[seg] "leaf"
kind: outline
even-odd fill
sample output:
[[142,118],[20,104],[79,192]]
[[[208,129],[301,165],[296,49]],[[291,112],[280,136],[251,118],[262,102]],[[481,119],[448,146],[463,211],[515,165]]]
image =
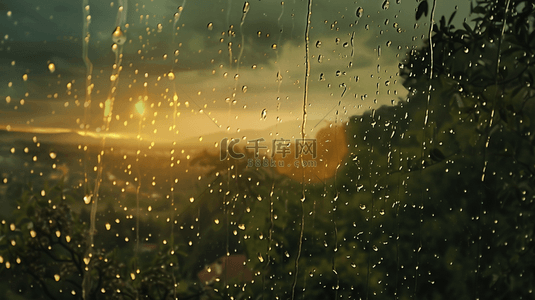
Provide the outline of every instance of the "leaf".
[[454,11],[450,17],[447,24],[450,25],[451,24],[453,19],[456,14],[457,11]]
[[445,159],[446,158],[444,154],[438,149],[437,148],[433,148],[430,152],[430,158],[433,160],[437,162],[439,162]]
[[512,98],[516,98],[518,94],[524,87],[525,86],[521,85],[513,89],[512,93],[511,91]]
[[463,22],[463,25],[464,27],[471,36],[473,36],[473,31],[471,27],[465,22]]
[[419,20],[423,13],[426,17],[428,14],[428,5],[427,0],[423,0],[419,5],[416,12],[416,20]]
[[484,7],[480,6],[475,6],[477,7],[472,7],[471,9],[471,13],[474,14],[485,14],[485,12],[486,12]]
[[529,78],[529,82],[532,87],[534,84],[534,78],[532,73],[528,71],[527,72]]
[[30,204],[30,206],[29,204],[26,210],[27,216],[34,216],[35,214],[35,208],[34,206]]
[[531,32],[528,39],[530,42],[530,46],[534,46],[535,44],[535,30],[532,31],[534,32]]

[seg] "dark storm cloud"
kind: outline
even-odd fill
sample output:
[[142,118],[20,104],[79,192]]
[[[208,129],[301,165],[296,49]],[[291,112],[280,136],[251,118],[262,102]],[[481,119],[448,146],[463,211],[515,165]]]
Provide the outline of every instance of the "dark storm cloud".
[[[249,64],[263,64],[275,59],[275,53],[271,48],[274,43],[290,43],[296,46],[302,44],[306,19],[307,1],[285,1],[283,6],[280,1],[249,1],[249,10],[242,25],[244,1],[186,1],[177,25],[181,27],[177,32],[173,27],[174,15],[183,1],[160,0],[135,3],[129,0],[127,7],[127,22],[130,26],[126,31],[128,40],[124,48],[125,56],[136,52],[145,45],[144,55],[158,60],[165,54],[171,55],[181,42],[184,50],[180,51],[181,66],[188,68],[202,68],[207,56],[219,63],[228,62],[228,43],[232,42],[233,57],[237,60],[240,50],[238,46],[242,40],[243,34],[245,50],[242,57]],[[37,1],[24,0],[10,3],[6,7],[14,13],[12,18],[3,17],[0,21],[14,38],[10,43],[22,54],[7,53],[22,63],[26,61],[33,63],[36,57],[44,58],[53,53],[58,57],[69,60],[73,57],[81,57],[81,34],[84,21],[80,2],[55,0],[49,1],[45,5]],[[351,31],[356,31],[357,36],[363,31],[365,23],[373,25],[383,23],[386,13],[378,14],[380,7],[376,2],[364,7],[364,15],[354,27],[348,28],[358,19],[355,14],[358,5],[350,2],[345,6],[336,5],[329,1],[315,1],[312,10],[312,25],[311,36],[321,37],[327,35],[332,37],[333,23],[340,31],[340,37],[344,39],[344,34]],[[118,3],[111,6],[108,0],[90,1],[91,22],[89,27],[91,35],[89,55],[96,65],[110,63],[109,59],[101,59],[111,56],[111,34],[115,27]],[[376,41],[369,42],[368,46],[373,47],[394,37],[388,32],[396,30],[392,28],[383,35],[378,35]],[[19,44],[23,41],[47,41],[48,45]],[[147,35],[147,30],[152,31],[158,24],[162,24],[164,30]],[[71,38],[72,44],[60,40],[65,38]],[[392,5],[390,11],[394,14],[396,5]],[[213,26],[211,32],[207,27],[210,22]],[[227,36],[229,30],[235,34],[231,37]],[[283,48],[279,47],[279,55],[283,55]],[[197,55],[199,50],[204,51],[204,55]],[[43,52],[40,56],[32,52]],[[18,22],[17,26],[13,26],[14,21]]]

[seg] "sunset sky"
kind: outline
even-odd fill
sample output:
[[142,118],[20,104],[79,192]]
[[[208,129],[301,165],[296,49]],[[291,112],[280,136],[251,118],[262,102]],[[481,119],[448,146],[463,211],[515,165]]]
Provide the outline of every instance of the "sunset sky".
[[[305,46],[304,37],[307,7],[307,1],[249,1],[247,15],[243,15],[244,1],[176,1],[164,0],[142,1],[89,1],[91,18],[88,54],[94,68],[92,81],[94,85],[91,105],[84,111],[86,68],[82,59],[82,32],[84,21],[81,1],[41,1],[24,0],[3,2],[0,8],[0,29],[2,36],[0,47],[0,64],[5,71],[0,73],[0,129],[36,132],[82,131],[85,113],[89,134],[99,135],[104,131],[103,118],[109,94],[115,97],[109,130],[116,137],[135,139],[139,133],[146,139],[155,141],[192,140],[215,134],[239,135],[250,130],[270,128],[286,136],[298,134],[303,112]],[[382,105],[391,105],[406,97],[408,92],[401,84],[398,75],[399,65],[409,50],[420,45],[427,34],[429,24],[427,16],[414,23],[416,2],[391,0],[386,8],[381,1],[353,1],[341,10],[337,1],[313,1],[310,34],[310,73],[307,113],[307,134],[325,124],[345,121],[351,116]],[[112,34],[119,25],[127,38],[122,48],[122,69],[116,80],[117,90],[111,91],[114,59]],[[458,4],[457,27],[467,14],[470,1],[438,1],[436,19],[443,15],[449,16]],[[143,102],[142,118],[134,105]],[[173,96],[178,95],[176,117]],[[229,27],[234,36],[228,37]],[[123,4],[122,16],[118,11]]]

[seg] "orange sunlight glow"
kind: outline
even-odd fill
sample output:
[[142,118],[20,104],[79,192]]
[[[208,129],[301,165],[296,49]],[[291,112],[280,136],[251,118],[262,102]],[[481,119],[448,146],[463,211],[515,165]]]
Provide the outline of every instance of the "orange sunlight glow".
[[334,124],[330,125],[319,130],[316,135],[317,151],[315,160],[307,155],[302,156],[303,162],[309,166],[300,167],[300,158],[295,159],[294,155],[289,155],[283,158],[275,156],[278,160],[283,160],[285,167],[275,168],[278,172],[294,180],[304,183],[318,183],[334,177],[338,169],[343,163],[348,151],[346,141],[346,126]]

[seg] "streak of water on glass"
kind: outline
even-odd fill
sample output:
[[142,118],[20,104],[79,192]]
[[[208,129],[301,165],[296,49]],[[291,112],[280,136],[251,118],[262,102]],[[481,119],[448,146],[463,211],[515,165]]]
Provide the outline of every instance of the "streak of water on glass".
[[[171,209],[171,222],[170,239],[171,257],[176,258],[173,261],[173,265],[171,274],[173,282],[173,296],[175,300],[177,297],[177,285],[178,285],[175,274],[175,271],[178,266],[178,259],[175,255],[174,235],[175,219],[176,212],[175,201],[175,185],[179,180],[173,177],[174,172],[172,171],[175,164],[172,158],[170,165],[171,170],[170,175],[170,179]],[[173,121],[172,126],[173,134],[178,134],[177,126],[178,102],[177,88],[176,85],[174,70],[177,60],[173,60],[171,63],[171,71],[168,76],[171,81],[172,79],[173,93],[172,103],[173,105]],[[186,4],[186,0],[183,0],[182,5],[178,7],[177,11],[174,15],[174,19],[173,28],[171,32],[172,36],[171,49],[171,53],[174,53],[175,39],[177,32],[177,25]],[[171,159],[176,151],[175,147],[177,142],[173,140],[170,152]],[[193,100],[192,102],[196,104]]]
[[[333,206],[332,219],[335,237],[334,235],[334,245],[332,261],[332,271],[336,276],[336,280],[335,295],[334,299],[338,299],[338,293],[340,285],[340,280],[338,272],[336,266],[336,255],[338,252],[338,227],[336,222],[336,218],[338,209],[337,203],[340,196],[340,193],[338,189],[337,178],[338,171],[342,164],[339,162],[334,173],[334,178],[335,196],[333,199]],[[338,130],[335,130],[334,137],[334,141],[338,141]],[[336,127],[338,120],[338,110],[336,112],[335,125]],[[339,148],[337,147],[335,150],[335,157],[338,157]],[[339,100],[339,105],[341,102]]]
[[[372,233],[370,230],[368,233],[368,238],[366,246],[367,254],[367,265],[366,288],[366,300],[369,299],[370,289],[371,265],[372,265],[371,260],[371,253],[372,245],[371,247],[372,237]],[[370,151],[368,152],[369,160],[369,166],[368,183],[370,187],[374,187],[374,182],[372,179],[373,175],[372,173],[373,165],[372,154],[374,151],[374,147],[370,145]],[[371,215],[368,221],[369,222],[374,219],[375,201],[375,197],[373,193],[371,196],[371,208],[369,211]],[[372,120],[375,124],[375,110],[372,110],[371,117]]]
[[[112,39],[114,43],[111,50],[115,53],[115,61],[110,79],[111,83],[106,102],[100,105],[104,108],[103,124],[105,133],[109,132],[109,126],[112,119],[113,111],[113,104],[115,97],[121,69],[123,45],[126,39],[121,28],[126,20],[126,9],[127,1],[119,0],[120,6],[117,13],[116,26],[112,34]],[[106,135],[103,135],[101,143],[101,150],[97,157],[97,173],[93,193],[85,198],[91,202],[89,244],[88,252],[85,257],[88,261],[87,272],[82,285],[82,298],[86,298],[91,284],[90,279],[92,253],[94,245],[94,237],[96,230],[96,217],[100,188],[102,181],[103,163],[106,141]],[[93,87],[91,81],[92,65],[88,57],[88,52],[89,34],[88,29],[91,18],[90,13],[90,8],[87,1],[84,1],[83,9],[85,18],[83,33],[84,37],[83,48],[83,58],[86,65],[87,76],[86,79],[86,101],[84,105],[84,119],[87,120],[88,110],[91,103],[90,97]],[[87,168],[84,171],[87,185]],[[84,125],[87,132],[87,125],[85,120]]]
[[[244,39],[243,27],[245,20],[245,19],[250,8],[250,5],[248,1],[245,1],[244,4],[242,11],[242,15],[240,25],[241,44],[239,45],[240,49],[240,51],[237,59],[236,68],[236,73],[234,82],[234,86],[231,103],[229,103],[229,116],[231,112],[231,110],[232,101],[234,101],[237,93],[237,89],[239,80],[239,71],[241,58],[243,54],[245,46]],[[231,60],[230,64],[232,64],[232,54],[230,46],[229,47],[229,55]],[[229,31],[229,36],[231,35]]]
[[[301,130],[301,139],[305,140],[305,131],[307,116],[308,94],[310,71],[310,42],[309,33],[311,25],[312,5],[312,0],[308,0],[307,16],[304,36],[305,38],[305,68],[303,100],[303,108]],[[305,179],[306,169],[303,169],[302,183],[301,214],[301,224],[297,256],[296,255],[294,270],[295,268],[294,279],[292,286],[291,299],[295,299],[295,290],[297,283],[299,267],[299,262],[303,244],[303,240],[305,221],[305,210],[304,203],[306,199],[305,190]],[[300,153],[300,159],[301,167],[304,168],[303,157],[303,153]]]
[[487,134],[485,145],[484,165],[483,167],[481,181],[484,182],[485,178],[488,161],[487,154],[491,136],[490,133],[493,124],[495,112],[495,105],[497,100],[498,94],[498,79],[499,71],[501,60],[501,52],[502,54],[501,48],[505,34],[506,22],[507,14],[509,10],[510,4],[510,0],[507,0],[503,18],[503,24],[498,43],[497,56],[496,61],[497,61],[496,65],[495,76],[496,77],[495,82],[496,87],[495,94],[493,98],[493,104],[491,112]]
[[[250,8],[249,2],[247,1],[244,2],[244,3],[240,25],[240,31],[241,39],[240,52],[237,61],[237,65],[236,70],[237,68],[237,74],[239,67],[241,58],[243,54],[245,46],[244,41],[243,27],[245,19]],[[236,84],[237,86],[237,82],[236,80]]]
[[[422,131],[423,136],[421,148],[421,164],[419,172],[420,177],[423,179],[423,171],[425,168],[425,152],[427,143],[426,136],[426,129],[428,125],[430,112],[429,108],[431,97],[431,93],[433,89],[432,82],[433,78],[434,64],[433,33],[434,20],[437,1],[433,0],[430,16],[428,33],[430,62],[429,69],[429,84],[427,93],[425,113]],[[424,194],[424,188],[422,187],[420,192],[421,196],[420,210],[418,228],[419,244],[416,253],[415,282],[414,295],[416,298],[418,283],[420,258],[420,254],[422,247],[422,226],[423,220]]]
[[[88,127],[87,123],[89,111],[89,106],[91,102],[92,83],[91,79],[93,70],[93,65],[88,56],[89,42],[90,38],[89,27],[91,20],[89,1],[88,0],[84,0],[82,4],[83,18],[83,29],[82,33],[83,43],[82,58],[86,67],[85,86],[84,115],[82,126],[85,133],[87,134]],[[86,147],[84,147],[84,193],[84,202],[89,205],[92,201],[92,196],[90,193],[90,189],[88,181],[88,173],[87,169],[88,157],[88,152]],[[91,265],[87,264],[82,284],[82,299],[87,299],[91,284],[90,275]],[[95,225],[92,221],[89,234],[89,246],[87,252],[84,257],[84,261],[89,261],[92,256],[92,250],[94,242]]]
[[[139,273],[139,261],[140,239],[139,233],[140,231],[140,207],[139,205],[141,193],[141,169],[139,165],[139,157],[141,153],[141,139],[142,141],[141,133],[142,123],[144,116],[144,105],[143,100],[140,99],[137,106],[138,113],[140,114],[139,118],[138,127],[138,133],[137,137],[138,141],[137,149],[135,159],[135,168],[137,172],[137,177],[138,178],[134,178],[134,182],[137,179],[136,194],[136,226],[135,230],[136,234],[136,242],[134,254],[134,267],[136,272]],[[136,300],[139,298],[139,293],[136,288]]]
[[[489,124],[486,134],[486,138],[484,152],[484,163],[482,171],[481,182],[485,182],[486,173],[489,159],[488,158],[488,150],[491,137],[492,128],[494,121],[494,117],[496,110],[496,105],[498,97],[499,72],[502,52],[502,45],[505,35],[505,31],[507,23],[507,14],[508,14],[511,0],[507,0],[503,17],[503,23],[498,42],[495,75],[495,86],[496,88],[494,94],[492,108],[490,115]],[[478,236],[480,237],[478,240],[476,274],[476,298],[479,298],[479,284],[481,269],[480,271],[481,259],[481,247],[482,225],[483,201],[479,201],[478,221]]]

